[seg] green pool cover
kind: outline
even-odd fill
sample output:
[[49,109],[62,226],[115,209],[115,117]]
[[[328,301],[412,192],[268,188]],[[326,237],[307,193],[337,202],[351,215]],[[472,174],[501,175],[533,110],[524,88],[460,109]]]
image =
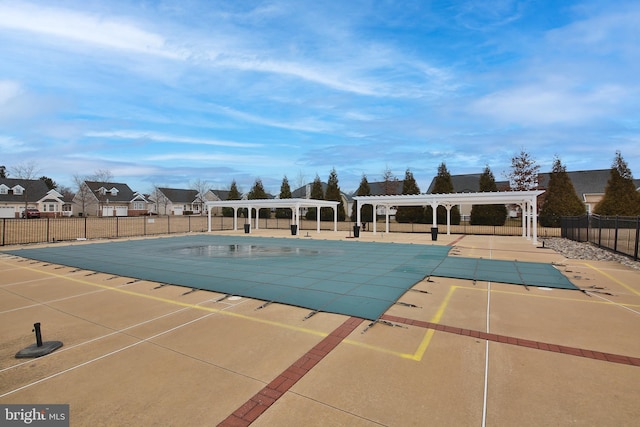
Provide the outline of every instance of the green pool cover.
[[578,289],[551,265],[542,264],[447,257],[450,247],[433,245],[380,243],[356,241],[340,241],[207,235],[187,236],[15,250],[5,252],[22,257],[99,272],[275,302],[373,320],[377,319],[411,287],[429,275],[571,289]]

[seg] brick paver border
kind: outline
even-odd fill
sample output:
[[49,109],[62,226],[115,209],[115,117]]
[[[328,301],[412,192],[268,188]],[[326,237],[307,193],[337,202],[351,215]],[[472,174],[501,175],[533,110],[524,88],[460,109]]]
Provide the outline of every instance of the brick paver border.
[[526,347],[541,350],[565,354],[599,360],[613,363],[617,363],[635,366],[640,366],[640,358],[608,353],[599,352],[594,350],[589,350],[529,340],[508,336],[455,327],[429,322],[388,315],[383,315],[381,319],[393,322],[405,324],[460,335],[501,343]]
[[249,425],[263,413],[326,356],[364,321],[360,318],[351,317],[295,362],[255,395],[236,410],[217,426],[222,427],[244,427]]

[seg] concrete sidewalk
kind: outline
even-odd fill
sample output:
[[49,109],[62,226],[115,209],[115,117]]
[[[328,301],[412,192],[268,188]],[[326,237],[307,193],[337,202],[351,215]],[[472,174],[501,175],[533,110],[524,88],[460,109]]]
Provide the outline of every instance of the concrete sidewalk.
[[[222,300],[222,295],[206,291],[188,292],[183,288],[101,274],[0,255],[0,403],[69,403],[72,425],[356,425],[418,426],[431,425],[635,425],[640,417],[640,339],[640,273],[616,263],[568,260],[551,250],[538,247],[522,237],[440,235],[435,243],[429,235],[361,232],[360,240],[453,246],[452,254],[469,257],[554,263],[577,286],[589,292],[524,287],[435,277],[415,284],[383,317],[387,322],[376,324],[342,315],[319,313],[305,320],[309,310],[277,304],[258,309],[264,301],[233,297]],[[13,358],[16,352],[34,342],[32,324],[41,321],[44,340],[61,340],[65,346],[48,356],[26,360]],[[309,232],[310,237],[294,236],[283,230],[256,230],[250,235],[311,239],[349,239],[348,232]]]

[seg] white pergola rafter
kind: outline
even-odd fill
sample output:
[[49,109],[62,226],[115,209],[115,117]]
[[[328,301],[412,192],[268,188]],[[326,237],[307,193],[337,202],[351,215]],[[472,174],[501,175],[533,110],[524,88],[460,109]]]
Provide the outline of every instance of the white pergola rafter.
[[[289,199],[264,199],[242,200],[212,201],[208,201],[204,204],[208,207],[208,231],[211,232],[211,208],[216,207],[226,207],[233,208],[234,212],[234,231],[237,230],[238,209],[248,209],[248,220],[250,225],[252,221],[252,209],[259,209],[266,208],[270,209],[277,208],[292,209],[292,214],[293,224],[297,225],[297,235],[300,231],[300,208],[306,207],[308,208],[313,207],[317,208],[317,232],[320,233],[320,208],[325,207],[333,208],[334,216],[334,231],[337,231],[337,206],[341,203],[336,201],[331,201],[310,199],[293,198]],[[255,229],[259,229],[259,221],[256,217]]]
[[[393,207],[406,206],[431,206],[433,211],[432,227],[437,227],[436,208],[443,205],[447,211],[447,234],[450,234],[450,211],[453,206],[458,205],[515,204],[520,206],[523,213],[522,217],[523,237],[529,239],[533,238],[533,243],[537,245],[537,197],[545,192],[542,190],[531,190],[526,191],[483,192],[467,193],[429,194],[405,195],[367,196],[353,196],[357,203],[357,223],[361,224],[361,210],[364,205],[372,205],[374,214],[379,206],[385,208],[386,226],[386,233],[389,233],[389,209]],[[376,233],[376,221],[373,221],[373,232]]]

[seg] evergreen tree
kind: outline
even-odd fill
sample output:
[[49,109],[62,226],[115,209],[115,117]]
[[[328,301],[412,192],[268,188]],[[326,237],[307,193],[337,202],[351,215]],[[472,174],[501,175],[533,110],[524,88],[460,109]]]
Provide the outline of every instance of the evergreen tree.
[[[227,200],[241,200],[241,195],[239,191],[235,180],[233,180],[230,187],[228,194]],[[222,211],[223,217],[233,217],[234,210],[230,207],[223,207]]]
[[522,148],[520,153],[511,158],[511,170],[507,177],[510,182],[511,189],[517,191],[523,191],[536,189],[538,185],[538,173],[540,167],[528,152],[523,149]]
[[[345,209],[343,200],[342,200],[337,173],[334,167],[329,174],[325,196],[325,200],[330,201],[337,201],[341,203],[337,207],[337,215],[338,221],[345,221]],[[321,208],[321,220],[326,221],[332,221],[334,217],[333,214],[333,209],[326,207],[328,208]]]
[[[263,186],[263,184],[260,178],[256,178],[253,186],[247,195],[247,199],[252,200],[265,199],[269,198]],[[270,210],[265,208],[259,210],[259,218],[270,218]]]
[[[471,225],[490,225],[501,226],[505,223],[507,215],[507,210],[505,205],[501,204],[491,204],[487,205],[473,205],[471,210],[470,221]],[[480,177],[479,182],[479,192],[492,192],[497,191],[497,187],[494,175],[493,174],[488,165],[487,165]]]
[[[397,222],[402,223],[424,223],[426,220],[424,213],[424,206],[398,206],[395,217]],[[410,169],[406,169],[402,192],[403,195],[411,195],[420,194],[420,190]]]
[[[281,199],[287,199],[292,197],[292,195],[290,187],[287,176],[285,175],[282,182],[279,197]],[[277,208],[275,214],[276,218],[281,218],[292,219],[292,213],[291,209],[285,208]]]
[[[444,162],[438,167],[438,173],[435,179],[434,185],[432,193],[435,194],[444,194],[453,193],[454,189],[450,174]],[[445,206],[438,206],[436,213],[437,223],[440,224],[447,224],[447,212]],[[459,207],[456,205],[450,209],[450,220],[452,225],[456,225],[460,224],[460,212]],[[433,211],[431,206],[426,207],[426,223],[432,223],[432,215]]]
[[56,188],[57,186],[57,185],[54,180],[46,176],[43,176],[39,178],[42,182],[43,180],[47,186],[48,190],[52,190]]
[[[317,174],[312,184],[311,189],[310,198],[317,200],[324,200],[324,192],[322,182]],[[316,208],[309,208],[305,217],[306,219],[315,220],[317,217],[317,212]]]
[[[367,178],[365,174],[363,174],[360,184],[356,192],[356,196],[367,196],[371,195],[371,190]],[[361,212],[361,221],[366,222],[373,222],[373,205],[367,204],[362,207]],[[352,208],[351,217],[351,221],[357,221],[357,203],[353,203]]]
[[557,156],[554,160],[547,188],[544,194],[544,201],[540,211],[539,218],[540,224],[545,227],[560,227],[560,218],[563,216],[577,216],[585,213],[585,206],[578,196],[566,170],[566,168]]
[[640,195],[634,186],[632,173],[626,162],[622,157],[620,151],[616,151],[616,155],[610,173],[610,177],[607,184],[603,198],[595,207],[594,213],[601,215],[612,216],[616,215],[623,216],[635,216],[640,215]]

